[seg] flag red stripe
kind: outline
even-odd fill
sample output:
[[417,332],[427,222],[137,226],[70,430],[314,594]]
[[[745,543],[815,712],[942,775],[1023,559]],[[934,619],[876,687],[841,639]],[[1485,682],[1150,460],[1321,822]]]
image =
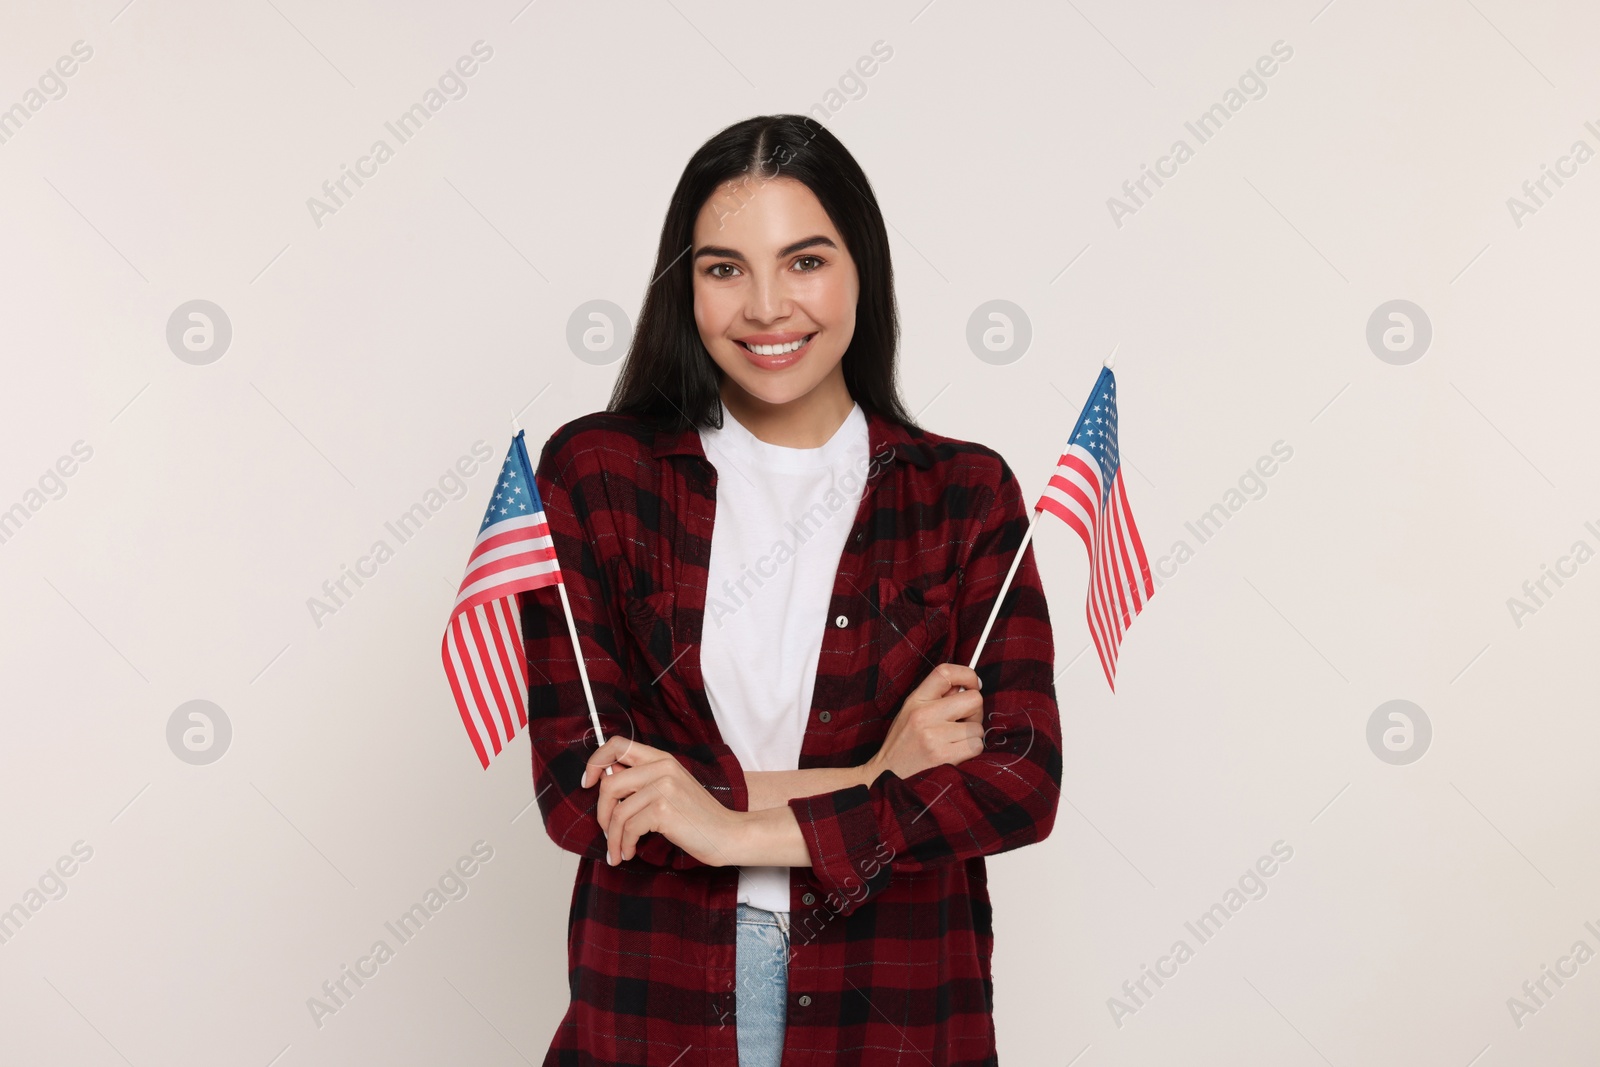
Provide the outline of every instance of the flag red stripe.
[[1087,550],[1091,543],[1091,535],[1088,528],[1084,526],[1082,519],[1074,512],[1066,508],[1053,498],[1046,497],[1041,500],[1042,508],[1066,522],[1078,535],[1082,539]]
[[458,613],[489,601],[513,596],[519,592],[540,588],[547,585],[559,584],[559,571],[553,571],[535,577],[531,580],[524,576],[478,591],[454,609]]
[[1108,511],[1102,510],[1099,517],[1100,535],[1098,539],[1099,544],[1101,577],[1107,592],[1107,599],[1112,609],[1112,621],[1115,628],[1115,640],[1113,644],[1113,659],[1115,646],[1125,631],[1129,618],[1124,596],[1116,580],[1115,567],[1111,545],[1111,534]]
[[[511,676],[515,682],[513,692],[520,726],[527,727],[526,696],[528,685],[526,675],[526,652],[521,638],[520,625],[515,613],[515,598],[502,598],[495,602],[500,614],[500,624],[504,629],[509,646],[507,654],[511,667]],[[495,639],[500,639],[498,626]]]
[[514,734],[506,693],[500,679],[494,677],[488,642],[483,632],[482,623],[483,605],[465,613],[472,636],[477,668],[484,685],[493,697],[495,708],[499,713],[503,734],[508,742]]
[[[1117,521],[1125,559],[1129,570],[1130,586],[1134,590],[1136,604],[1140,611],[1152,594],[1146,587],[1150,584],[1149,567],[1127,500],[1125,488],[1119,472],[1114,497]],[[1134,570],[1136,558],[1138,570]],[[1132,552],[1128,552],[1131,544]]]
[[[1127,499],[1126,493],[1119,493],[1120,504],[1128,528],[1131,534],[1134,547],[1139,563],[1140,573],[1144,581],[1146,600],[1154,595],[1154,585],[1147,556]],[[1119,468],[1117,479],[1121,482],[1121,473]]]
[[1091,637],[1097,653],[1098,658],[1109,683],[1113,677],[1113,669],[1106,656],[1103,637],[1091,616],[1090,621]]
[[470,553],[468,562],[469,568],[473,560],[484,554],[504,545],[514,543],[524,543],[535,545],[543,542],[543,547],[549,547],[550,536],[547,524],[541,522],[536,525],[498,531],[478,542]]
[[[555,558],[553,550],[514,553],[470,567],[459,588],[466,588],[490,576],[507,570],[551,561]],[[559,573],[552,569],[551,574]]]
[[1115,632],[1111,609],[1101,569],[1098,563],[1101,534],[1102,510],[1096,506],[1100,481],[1097,465],[1091,465],[1075,454],[1068,453],[1062,457],[1062,466],[1068,467],[1095,487],[1095,498],[1084,503],[1092,521],[1092,528],[1084,539],[1091,570],[1089,588],[1104,648],[1114,646]]
[[441,645],[441,651],[445,673],[464,725],[483,768],[488,768],[490,757],[474,722],[450,656],[450,649],[453,627],[449,627]]
[[1057,474],[1051,478],[1049,485],[1057,490],[1070,496],[1077,501],[1085,513],[1092,515],[1096,509],[1088,494],[1080,483]]
[[1113,616],[1107,600],[1102,573],[1098,567],[1093,567],[1091,574],[1091,587],[1095,598],[1096,614],[1107,650],[1114,646],[1116,638],[1116,631]]
[[1102,619],[1105,630],[1104,660],[1108,670],[1108,685],[1114,678],[1118,650],[1122,636],[1122,624],[1116,608],[1116,597],[1111,585],[1107,564],[1106,539],[1107,535],[1105,511],[1101,510],[1097,515],[1097,526],[1095,574],[1102,605]]
[[1101,480],[1101,473],[1098,468],[1098,464],[1092,464],[1076,454],[1070,452],[1062,456],[1061,465],[1077,471],[1094,487],[1096,501],[1100,498],[1100,494],[1103,487]]
[[1125,624],[1124,629],[1131,625],[1132,619],[1142,609],[1142,602],[1136,592],[1127,550],[1123,541],[1115,501],[1108,500],[1107,509],[1108,548],[1115,573],[1115,579],[1123,603]]
[[[549,536],[532,539],[528,537],[513,537],[508,534],[499,534],[490,541],[486,541],[475,550],[467,562],[467,573],[471,573],[484,563],[490,563],[490,557],[498,558],[502,555],[525,555],[532,552],[538,552],[540,560],[555,560],[555,545],[550,544]],[[513,552],[506,552],[507,549],[518,549]]]
[[[1106,591],[1106,599],[1110,604],[1110,620],[1114,629],[1114,637],[1122,641],[1123,621],[1129,615],[1119,596],[1110,558],[1110,515],[1102,509],[1099,518],[1099,538],[1095,548],[1099,550],[1099,574],[1102,586]],[[1111,648],[1115,648],[1114,640]]]
[[471,651],[463,619],[465,613],[456,615],[453,623],[459,660],[471,691],[473,707],[477,712],[492,745],[495,755],[499,754],[503,747],[491,711],[480,686],[478,672],[472,660]]
[[[512,668],[511,657],[506,646],[508,635],[501,609],[506,600],[500,599],[478,609],[484,616],[484,625],[494,645],[495,663],[497,671],[496,682],[504,687],[504,704],[517,712],[518,719],[525,724],[515,673]],[[508,714],[505,725],[508,738],[516,736],[517,725],[512,723]]]
[[1121,513],[1117,497],[1120,491],[1120,486],[1114,482],[1108,509],[1115,536],[1116,557],[1120,564],[1119,578],[1132,604],[1132,613],[1136,616],[1142,609],[1143,603],[1138,584],[1132,572],[1132,565],[1121,522]]
[[1099,549],[1101,534],[1101,514],[1096,511],[1093,539],[1090,549],[1089,558],[1091,570],[1091,590],[1095,598],[1097,615],[1103,636],[1108,647],[1114,642],[1114,628],[1110,606],[1107,599],[1102,569],[1098,562],[1100,558]]
[[462,613],[460,627],[460,636],[463,664],[471,685],[479,691],[479,719],[484,724],[498,754],[511,739],[503,734],[494,714],[494,707],[484,695],[491,693],[490,685],[491,680],[483,670],[470,629],[474,616],[470,613]]

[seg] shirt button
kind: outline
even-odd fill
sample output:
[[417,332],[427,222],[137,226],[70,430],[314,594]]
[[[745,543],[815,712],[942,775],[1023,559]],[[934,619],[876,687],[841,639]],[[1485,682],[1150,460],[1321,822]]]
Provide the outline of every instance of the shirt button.
[[806,905],[810,905],[814,903],[815,897],[813,893],[807,892],[801,896],[802,903]]
[[844,615],[841,614],[834,619],[836,627],[843,628],[848,625],[848,618]]
[[856,543],[861,543],[864,539],[864,531],[858,531],[855,535],[854,539]]
[[802,1007],[809,1006],[811,1002],[810,996],[802,994],[798,999],[797,1003]]
[[831,711],[824,710],[819,713],[819,720],[824,723],[827,723],[831,721]]

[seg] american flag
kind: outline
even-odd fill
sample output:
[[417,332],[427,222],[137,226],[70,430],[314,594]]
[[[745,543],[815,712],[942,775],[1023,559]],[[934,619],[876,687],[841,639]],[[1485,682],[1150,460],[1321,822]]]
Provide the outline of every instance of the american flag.
[[1077,532],[1088,552],[1091,570],[1085,610],[1092,639],[1113,692],[1118,650],[1124,633],[1155,591],[1148,561],[1126,496],[1118,452],[1116,387],[1113,370],[1106,366],[1101,373],[1077,421],[1067,448],[1036,507],[1059,517]]
[[515,594],[563,581],[521,430],[512,442],[466,568],[442,644],[444,670],[468,734],[484,769],[492,759],[484,740],[486,735],[495,755],[514,737],[518,726],[527,727],[525,655]]

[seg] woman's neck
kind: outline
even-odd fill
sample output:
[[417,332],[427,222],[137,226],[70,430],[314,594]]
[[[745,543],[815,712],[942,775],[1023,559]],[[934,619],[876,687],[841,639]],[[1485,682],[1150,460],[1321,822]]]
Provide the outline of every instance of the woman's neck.
[[720,391],[723,402],[732,416],[758,439],[770,444],[794,448],[817,448],[828,442],[850,414],[854,403],[840,372],[826,379],[804,396],[783,404],[770,404],[751,395],[728,378],[724,378]]

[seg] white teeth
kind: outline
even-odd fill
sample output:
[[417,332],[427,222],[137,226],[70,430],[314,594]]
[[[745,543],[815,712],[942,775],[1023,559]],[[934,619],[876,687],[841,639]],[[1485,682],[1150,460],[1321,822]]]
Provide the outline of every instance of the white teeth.
[[776,356],[786,354],[798,350],[809,340],[809,335],[793,342],[781,345],[753,345],[741,342],[748,349],[754,353],[765,356]]

